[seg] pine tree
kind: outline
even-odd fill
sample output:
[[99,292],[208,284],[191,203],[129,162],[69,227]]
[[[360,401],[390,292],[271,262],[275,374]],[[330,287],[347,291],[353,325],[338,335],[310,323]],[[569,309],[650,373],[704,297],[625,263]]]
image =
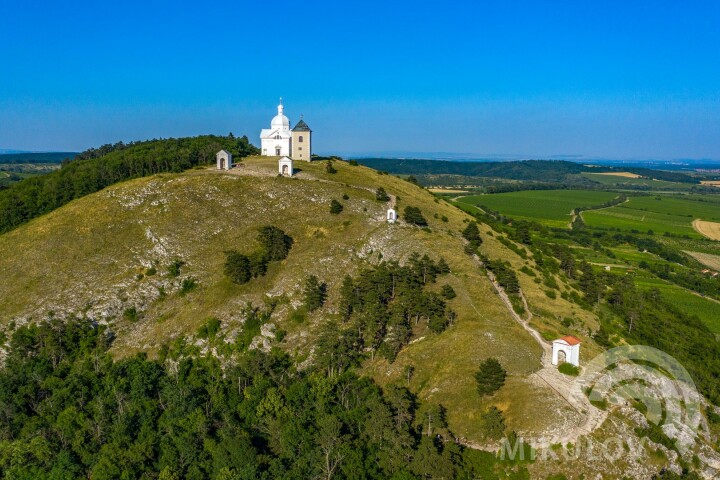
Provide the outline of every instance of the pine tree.
[[325,283],[321,283],[315,275],[311,275],[306,279],[303,293],[304,297],[304,305],[307,311],[313,311],[321,307],[324,303],[326,299],[326,294],[327,286]]
[[382,202],[386,202],[390,200],[390,198],[383,187],[379,187],[376,191],[376,200]]
[[421,210],[417,207],[407,206],[404,210],[403,218],[407,223],[414,224],[420,226],[427,226],[427,221],[422,214]]
[[504,385],[506,377],[506,372],[498,360],[491,357],[486,360],[481,364],[479,369],[475,376],[478,391],[481,396],[489,395],[494,393]]

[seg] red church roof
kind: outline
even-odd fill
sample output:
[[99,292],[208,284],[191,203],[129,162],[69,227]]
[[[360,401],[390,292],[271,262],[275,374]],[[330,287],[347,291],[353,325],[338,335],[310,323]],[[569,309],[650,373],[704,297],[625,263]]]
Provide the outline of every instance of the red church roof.
[[555,341],[563,341],[569,345],[572,346],[577,345],[581,343],[581,340],[574,336],[570,335],[567,335]]

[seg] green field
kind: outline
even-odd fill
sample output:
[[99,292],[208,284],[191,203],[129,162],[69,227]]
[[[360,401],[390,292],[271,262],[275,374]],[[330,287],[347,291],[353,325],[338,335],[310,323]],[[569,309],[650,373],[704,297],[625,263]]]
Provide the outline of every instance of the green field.
[[458,199],[459,202],[475,206],[485,206],[512,218],[534,220],[550,226],[561,227],[567,226],[571,219],[571,211],[576,208],[600,205],[616,197],[617,193],[583,190],[536,190],[496,194],[468,196]]
[[678,286],[669,283],[657,278],[644,277],[640,277],[636,279],[637,285],[644,288],[656,288],[660,291],[664,298],[671,302],[679,309],[692,315],[697,315],[707,326],[715,334],[720,335],[720,303],[693,293]]
[[648,196],[632,197],[628,202],[610,208],[587,212],[583,212],[583,219],[588,226],[603,228],[617,228],[623,230],[635,230],[643,232],[651,229],[656,233],[669,233],[694,237],[702,237],[692,228],[692,221],[697,218],[709,221],[720,221],[720,204],[715,203],[715,197],[708,198],[696,195],[684,197]]
[[637,189],[637,187],[642,187],[642,189],[648,189],[657,190],[661,189],[680,190],[688,190],[696,185],[686,183],[672,182],[661,180],[655,180],[647,178],[630,178],[622,176],[610,175],[594,173],[581,173],[580,175],[588,179],[606,186],[615,187],[620,189],[625,188]]

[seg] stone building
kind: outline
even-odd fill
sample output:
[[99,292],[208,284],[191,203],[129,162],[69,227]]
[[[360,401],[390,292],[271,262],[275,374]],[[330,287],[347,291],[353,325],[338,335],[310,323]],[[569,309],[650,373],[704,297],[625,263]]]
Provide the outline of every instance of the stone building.
[[223,149],[216,153],[217,170],[230,170],[233,166],[233,157],[231,153]]
[[552,365],[558,365],[561,353],[564,357],[564,361],[569,363],[575,366],[579,366],[579,357],[581,340],[576,337],[571,335],[567,335],[552,342]]
[[286,176],[293,176],[294,173],[293,168],[293,160],[285,155],[284,157],[280,158],[278,162],[278,171],[279,175]]

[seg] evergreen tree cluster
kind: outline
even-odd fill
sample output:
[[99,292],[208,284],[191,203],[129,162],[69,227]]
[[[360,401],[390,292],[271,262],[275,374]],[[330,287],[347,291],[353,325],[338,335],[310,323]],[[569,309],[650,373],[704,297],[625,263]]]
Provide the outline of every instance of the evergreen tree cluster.
[[[506,478],[506,465],[498,463],[493,454],[466,449],[453,442],[440,406],[422,403],[404,387],[389,386],[382,390],[368,378],[360,378],[349,370],[328,377],[324,369],[312,368],[298,372],[286,354],[233,349],[231,344],[226,354],[218,358],[180,341],[163,349],[159,358],[150,361],[144,354],[116,361],[107,352],[113,338],[105,327],[82,320],[18,327],[13,334],[4,367],[0,368],[0,477],[27,479],[89,478],[98,479],[275,479],[326,478],[343,479]],[[203,328],[207,339],[221,334],[216,321]],[[318,354],[323,358],[329,356],[320,345]]]
[[286,258],[294,242],[292,238],[279,228],[272,226],[264,226],[259,230],[258,239],[261,247],[256,251],[248,255],[233,250],[226,253],[226,260],[224,266],[224,272],[234,283],[243,284],[254,278],[265,275],[269,262],[280,261]]
[[419,226],[427,226],[427,221],[418,207],[406,206],[403,213],[403,219],[405,222]]
[[376,351],[392,361],[400,350],[410,339],[412,327],[423,320],[433,332],[440,333],[455,320],[455,313],[449,309],[443,296],[437,293],[426,291],[425,287],[435,282],[438,276],[449,273],[449,267],[442,257],[437,262],[413,252],[406,265],[401,266],[398,262],[384,262],[377,266],[362,271],[356,280],[346,275],[341,287],[340,309],[346,322],[351,322],[359,333],[358,344],[374,353]]
[[207,135],[189,138],[154,140],[125,144],[121,142],[113,145],[107,145],[78,154],[73,161],[64,161],[60,169],[46,175],[32,177],[13,184],[8,188],[0,191],[0,233],[8,231],[32,219],[49,212],[73,200],[98,191],[108,186],[126,180],[166,172],[179,172],[200,165],[205,165],[215,162],[215,153],[221,149],[227,149],[238,158],[259,153],[258,149],[250,144],[247,137],[238,138]]

